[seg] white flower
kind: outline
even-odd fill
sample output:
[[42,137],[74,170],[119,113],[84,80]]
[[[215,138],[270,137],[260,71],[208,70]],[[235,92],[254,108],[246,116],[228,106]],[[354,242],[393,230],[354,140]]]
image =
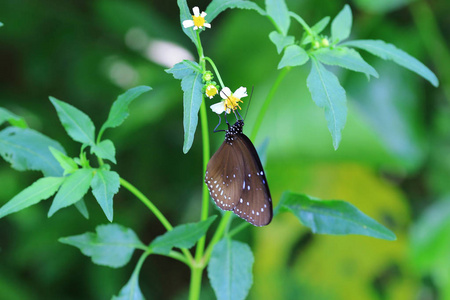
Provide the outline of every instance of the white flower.
[[184,20],[182,23],[185,29],[193,26],[193,30],[202,29],[202,27],[211,28],[211,24],[207,23],[205,19],[206,13],[202,11],[200,15],[200,12],[199,7],[195,6],[192,10],[194,14],[191,19],[187,20]]
[[238,103],[239,102],[244,102],[240,99],[247,96],[248,96],[246,88],[241,86],[241,87],[236,90],[235,93],[231,93],[231,90],[227,87],[225,87],[221,90],[220,95],[221,96],[223,100],[222,101],[212,105],[210,107],[215,113],[220,114],[224,112],[225,110],[228,115],[233,109],[233,111],[237,109],[237,108],[241,109]]

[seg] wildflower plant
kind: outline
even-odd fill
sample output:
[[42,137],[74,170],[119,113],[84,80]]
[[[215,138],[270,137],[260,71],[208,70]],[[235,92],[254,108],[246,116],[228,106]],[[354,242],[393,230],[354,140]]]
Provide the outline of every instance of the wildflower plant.
[[[0,218],[29,207],[55,195],[47,216],[52,216],[61,209],[74,205],[83,215],[89,216],[84,199],[90,189],[109,222],[113,222],[113,199],[120,189],[130,192],[147,207],[165,228],[167,232],[144,244],[132,229],[113,223],[98,226],[95,231],[61,238],[60,242],[77,247],[96,264],[117,268],[126,265],[136,250],[143,251],[129,280],[113,299],[144,299],[139,286],[139,273],[145,260],[150,256],[161,255],[173,258],[191,269],[190,300],[200,299],[203,272],[207,269],[208,277],[218,299],[245,299],[252,285],[252,268],[255,261],[250,246],[233,238],[236,234],[249,226],[243,222],[233,228],[230,224],[232,213],[227,211],[218,217],[210,212],[210,199],[207,186],[203,183],[200,218],[198,222],[173,226],[152,201],[114,170],[116,149],[113,141],[103,138],[105,131],[122,125],[128,115],[128,107],[136,98],[152,89],[146,86],[139,86],[126,91],[112,105],[108,117],[96,135],[94,124],[86,114],[69,104],[52,97],[49,97],[67,134],[81,146],[79,156],[71,157],[60,143],[28,127],[25,119],[0,107],[0,124],[9,122],[9,126],[0,131],[0,155],[16,170],[39,170],[43,176],[0,208]],[[284,0],[265,0],[265,9],[250,1],[238,0],[231,1],[213,0],[203,13],[198,7],[190,8],[185,0],[177,0],[180,11],[180,27],[197,48],[198,61],[183,61],[166,71],[182,82],[183,99],[184,153],[188,152],[192,146],[200,114],[203,151],[203,166],[205,170],[210,156],[208,115],[212,113],[221,114],[239,110],[247,91],[246,87],[237,87],[234,93],[225,84],[213,59],[205,55],[200,36],[208,28],[207,34],[214,34],[213,20],[226,9],[249,9],[268,19],[275,29],[267,35],[281,56],[278,66],[280,71],[263,104],[249,138],[254,139],[277,89],[290,69],[310,63],[310,71],[306,84],[316,105],[323,109],[334,147],[338,148],[347,117],[346,94],[337,77],[324,66],[336,66],[364,74],[368,77],[378,77],[377,71],[363,59],[357,50],[364,50],[383,59],[392,61],[416,73],[438,87],[438,79],[425,65],[393,45],[380,40],[349,40],[353,16],[347,4],[331,22],[331,36],[322,33],[332,19],[326,16],[311,27],[297,14],[288,10]],[[302,224],[318,234],[344,235],[357,234],[388,240],[396,240],[395,234],[348,202],[337,200],[322,200],[303,194],[285,192],[275,207],[274,217],[283,212],[289,212],[296,216]],[[300,36],[288,35],[292,24],[299,25],[304,33]],[[211,239],[205,239],[209,227],[214,228]],[[213,98],[222,98],[219,102],[213,103]],[[88,157],[94,157],[96,162],[89,161]]]

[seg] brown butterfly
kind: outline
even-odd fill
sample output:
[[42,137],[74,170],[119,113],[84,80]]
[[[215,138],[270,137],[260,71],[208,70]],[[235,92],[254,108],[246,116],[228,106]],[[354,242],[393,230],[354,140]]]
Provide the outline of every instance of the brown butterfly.
[[244,124],[243,120],[239,120],[232,126],[228,125],[224,141],[221,146],[212,157],[208,163],[204,181],[207,185],[211,196],[218,207],[226,211],[232,211],[238,216],[255,226],[263,226],[268,225],[271,221],[273,216],[272,201],[266,177],[260,160],[256,150],[249,138],[242,133]]

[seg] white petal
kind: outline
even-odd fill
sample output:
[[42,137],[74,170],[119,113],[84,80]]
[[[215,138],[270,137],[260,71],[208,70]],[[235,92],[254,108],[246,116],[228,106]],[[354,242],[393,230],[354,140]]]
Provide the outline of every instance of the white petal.
[[210,106],[210,107],[214,113],[220,114],[224,112],[225,110],[225,106],[223,101],[219,102]]
[[225,87],[221,90],[220,95],[222,99],[228,99],[228,97],[230,97],[232,95],[231,90],[227,87]]
[[246,88],[241,86],[241,87],[236,90],[234,94],[234,96],[240,99],[244,97],[248,96],[247,91],[247,89]]
[[198,17],[200,14],[199,7],[195,6],[194,8],[193,6],[193,10],[194,16]]
[[211,24],[207,23],[204,23],[204,26],[208,28],[211,28]]
[[202,12],[200,16],[204,18],[207,14],[206,12]]
[[195,25],[193,29],[196,30],[199,28],[196,26]]
[[184,28],[188,28],[194,26],[194,21],[192,20],[186,20],[182,22]]

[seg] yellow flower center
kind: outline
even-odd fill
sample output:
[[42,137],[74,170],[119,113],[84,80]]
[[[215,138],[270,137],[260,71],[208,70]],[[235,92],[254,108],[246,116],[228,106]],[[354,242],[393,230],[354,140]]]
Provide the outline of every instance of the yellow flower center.
[[199,28],[204,26],[205,21],[204,17],[199,16],[197,17],[193,15],[192,17],[194,22],[194,25],[198,27],[199,27]]
[[205,92],[207,96],[211,98],[218,93],[218,92],[217,88],[213,85],[211,85],[207,87],[206,92]]
[[225,99],[225,103],[226,109],[228,108],[233,110],[233,111],[237,109],[237,108],[241,109],[241,108],[238,103],[239,102],[243,102],[242,100],[236,97],[232,94],[232,95],[227,97],[227,99]]

